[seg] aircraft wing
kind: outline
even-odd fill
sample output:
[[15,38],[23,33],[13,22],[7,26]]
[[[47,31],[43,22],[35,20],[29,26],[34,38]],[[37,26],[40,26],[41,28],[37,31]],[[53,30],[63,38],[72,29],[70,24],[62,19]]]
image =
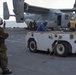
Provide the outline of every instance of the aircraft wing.
[[33,6],[26,3],[24,3],[24,12],[29,13],[40,14],[47,13],[51,10],[50,9],[41,7]]
[[76,8],[71,8],[73,9],[60,9],[61,12],[76,12]]

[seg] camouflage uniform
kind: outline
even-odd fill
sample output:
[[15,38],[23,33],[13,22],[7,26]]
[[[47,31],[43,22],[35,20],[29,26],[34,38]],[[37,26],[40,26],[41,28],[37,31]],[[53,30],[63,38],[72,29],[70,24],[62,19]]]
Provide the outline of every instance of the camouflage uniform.
[[0,27],[0,66],[2,70],[6,69],[7,68],[8,60],[6,52],[7,48],[5,44],[5,40],[8,36],[8,33],[5,33],[3,29]]
[[[8,59],[7,54],[6,50],[7,52],[7,48],[5,44],[5,39],[7,39],[9,35],[7,34],[9,33],[5,33],[3,28],[0,27],[0,67],[2,70],[2,74],[8,74],[12,73],[12,70],[7,68],[8,64]],[[2,25],[2,23],[4,26],[6,23],[4,20],[4,24],[2,19],[0,16],[0,25]]]

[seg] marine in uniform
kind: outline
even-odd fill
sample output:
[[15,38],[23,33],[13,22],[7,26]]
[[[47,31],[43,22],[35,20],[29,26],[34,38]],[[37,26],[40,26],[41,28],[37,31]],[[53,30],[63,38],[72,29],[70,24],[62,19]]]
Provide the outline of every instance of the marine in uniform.
[[[9,35],[7,34],[9,33],[5,33],[3,28],[0,27],[0,67],[2,70],[2,74],[8,74],[12,73],[11,69],[8,69],[7,65],[8,67],[8,61],[7,52],[7,48],[5,44],[5,39],[7,39]],[[0,25],[4,24],[3,23],[3,21],[0,17]]]

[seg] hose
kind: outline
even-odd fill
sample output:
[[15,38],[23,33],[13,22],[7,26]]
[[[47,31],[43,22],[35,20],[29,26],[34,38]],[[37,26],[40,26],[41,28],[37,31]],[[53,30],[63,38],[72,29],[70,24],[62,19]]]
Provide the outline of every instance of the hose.
[[[53,46],[52,51],[54,51],[53,56],[51,59],[54,59],[55,57],[55,50],[54,50],[58,44],[59,42],[59,37],[58,39],[55,43],[54,48]],[[48,59],[48,56],[46,58],[47,60],[43,61],[43,63],[47,63],[46,62]],[[52,53],[50,52],[48,55],[49,55]]]

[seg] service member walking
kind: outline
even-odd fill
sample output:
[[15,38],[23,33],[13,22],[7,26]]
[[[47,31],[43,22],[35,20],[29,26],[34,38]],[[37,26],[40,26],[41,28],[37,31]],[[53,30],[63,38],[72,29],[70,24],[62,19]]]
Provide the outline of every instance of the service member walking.
[[[7,68],[8,64],[8,59],[7,54],[6,50],[7,52],[7,48],[5,44],[5,39],[7,39],[9,35],[7,34],[9,33],[5,33],[3,29],[3,28],[0,27],[0,67],[2,70],[2,74],[8,74],[12,73],[11,69],[9,69]],[[0,25],[4,24],[3,23],[3,21],[0,17]]]

